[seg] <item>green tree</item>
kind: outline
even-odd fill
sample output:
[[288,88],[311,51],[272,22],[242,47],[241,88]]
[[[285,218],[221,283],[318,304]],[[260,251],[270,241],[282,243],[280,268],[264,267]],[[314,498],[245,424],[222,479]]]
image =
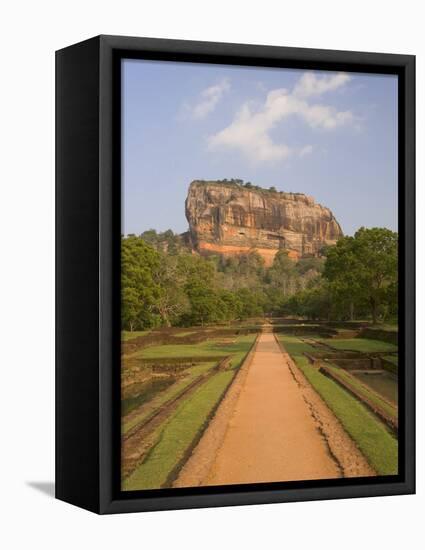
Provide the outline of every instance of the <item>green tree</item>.
[[272,287],[279,290],[282,294],[283,297],[293,294],[296,290],[296,285],[297,273],[295,267],[295,262],[289,258],[287,250],[279,250],[275,256],[273,263],[268,272],[268,279]]
[[191,282],[186,288],[188,297],[190,302],[190,324],[199,325],[203,326],[205,324],[215,322],[220,319],[220,313],[217,295],[212,288],[204,284],[199,280]]
[[152,309],[158,313],[163,324],[168,327],[179,323],[181,316],[188,312],[190,307],[189,301],[187,295],[184,290],[185,278],[179,270],[178,263],[178,258],[170,252],[168,254],[164,254],[161,259],[161,268],[157,274],[156,278],[160,288],[156,301]]
[[247,288],[240,288],[236,293],[241,305],[240,308],[240,318],[247,318],[259,316],[263,316],[265,309],[266,297],[261,291],[257,290],[251,290]]
[[122,289],[122,303],[121,307],[122,327],[123,329],[127,329],[131,331],[135,330],[139,324],[140,316],[140,304],[139,295],[136,289],[131,287],[126,287]]
[[231,321],[241,318],[242,304],[239,298],[236,293],[224,289],[220,289],[217,293],[218,305],[218,312],[222,321]]
[[339,240],[336,246],[328,249],[324,272],[324,277],[331,283],[334,294],[340,298],[347,300],[352,308],[355,303],[367,304],[373,323],[377,322],[380,311],[394,306],[394,289],[397,283],[398,243],[398,234],[385,228],[360,228],[353,237],[345,237]]
[[299,259],[295,266],[297,271],[300,275],[304,275],[310,271],[313,271],[319,274],[323,272],[324,268],[324,259],[320,257],[308,257]]
[[203,282],[208,286],[213,286],[215,282],[216,271],[215,260],[213,259],[208,259],[197,255],[184,253],[179,255],[177,258],[177,275],[186,281],[186,286],[192,284],[197,281]]
[[220,310],[217,293],[216,282],[216,265],[214,259],[210,260],[200,256],[188,254],[182,254],[177,257],[177,266],[176,277],[180,278],[182,287],[187,297],[189,305],[188,311],[183,316],[181,321],[185,324],[199,324],[203,325],[209,323],[214,322],[220,319]]
[[154,229],[151,229],[144,231],[140,236],[145,242],[153,246],[156,246],[158,242],[158,234],[156,230]]
[[121,271],[122,305],[121,309],[122,315],[122,328],[132,330],[148,328],[158,324],[158,319],[153,310],[155,304],[160,294],[160,286],[157,281],[161,265],[159,254],[141,238],[134,236],[121,239]]

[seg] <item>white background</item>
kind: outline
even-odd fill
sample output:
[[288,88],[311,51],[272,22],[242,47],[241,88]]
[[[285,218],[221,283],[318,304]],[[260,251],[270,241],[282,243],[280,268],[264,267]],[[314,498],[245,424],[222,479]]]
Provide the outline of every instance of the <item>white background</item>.
[[[0,193],[1,267],[0,271],[1,375],[0,421],[1,425],[0,540],[3,548],[165,548],[301,548],[352,549],[424,547],[424,437],[423,346],[418,349],[418,496],[412,496],[258,506],[99,517],[53,499],[49,494],[54,474],[54,66],[54,50],[101,33],[274,45],[417,54],[417,91],[418,279],[424,279],[424,255],[420,248],[424,234],[424,151],[425,63],[424,18],[420,11],[421,1],[321,0],[275,1],[223,0],[128,1],[91,0],[17,1],[2,4],[0,23],[1,86],[0,123],[2,146]],[[423,312],[424,292],[418,288],[419,312]],[[419,346],[423,341],[423,321],[418,324]]]

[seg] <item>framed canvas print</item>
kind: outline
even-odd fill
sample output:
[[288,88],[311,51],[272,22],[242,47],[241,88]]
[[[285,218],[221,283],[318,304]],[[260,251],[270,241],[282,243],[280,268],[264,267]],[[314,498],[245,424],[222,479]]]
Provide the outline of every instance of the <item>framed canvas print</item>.
[[415,488],[414,291],[415,63],[413,56],[103,36],[57,51],[56,118],[57,267],[56,404],[56,497],[98,513],[108,513],[414,493]]

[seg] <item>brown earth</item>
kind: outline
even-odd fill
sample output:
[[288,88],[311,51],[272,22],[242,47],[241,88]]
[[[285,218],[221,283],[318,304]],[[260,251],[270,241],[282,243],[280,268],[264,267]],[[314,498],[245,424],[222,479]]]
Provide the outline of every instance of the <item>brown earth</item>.
[[363,456],[343,429],[339,422],[305,379],[271,332],[263,332],[259,337],[254,353],[232,386],[217,413],[174,484],[175,487],[321,479],[375,475]]

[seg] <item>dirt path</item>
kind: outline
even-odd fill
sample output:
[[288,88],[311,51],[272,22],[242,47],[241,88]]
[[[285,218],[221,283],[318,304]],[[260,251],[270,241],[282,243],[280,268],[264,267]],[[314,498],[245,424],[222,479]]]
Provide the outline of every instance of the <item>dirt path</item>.
[[[240,380],[236,397],[224,402],[191,457],[182,470],[174,486],[212,485],[335,478],[347,475],[374,475],[367,463],[337,421],[310,386],[304,388],[299,372],[295,375],[292,360],[279,345],[271,332],[265,331],[259,336],[254,354]],[[332,443],[338,447],[335,452],[323,428],[336,432],[336,438]],[[340,459],[355,463],[355,468],[346,472]],[[214,440],[214,434],[220,431],[224,433],[219,444],[211,445]],[[227,410],[225,431],[223,430],[222,407],[229,409],[229,402],[232,410]],[[314,394],[312,401],[307,400],[309,393]],[[198,466],[204,461],[203,469]]]

